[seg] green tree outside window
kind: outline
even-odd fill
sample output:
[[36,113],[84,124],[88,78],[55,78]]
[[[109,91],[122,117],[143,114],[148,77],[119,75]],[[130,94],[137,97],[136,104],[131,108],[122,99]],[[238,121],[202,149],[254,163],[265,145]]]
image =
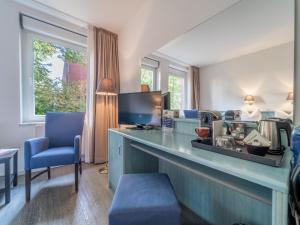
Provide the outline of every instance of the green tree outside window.
[[34,84],[35,106],[35,115],[45,115],[46,112],[57,111],[61,112],[76,111],[85,111],[86,99],[86,79],[67,80],[62,77],[54,77],[56,78],[50,77],[52,65],[51,59],[56,56],[59,59],[64,61],[64,72],[69,64],[77,64],[82,65],[83,73],[86,72],[84,53],[73,49],[61,47],[51,43],[38,40],[33,40],[34,63],[33,66]]
[[141,84],[145,84],[149,86],[150,90],[154,90],[154,72],[151,70],[143,68],[141,68]]
[[170,105],[171,109],[175,110],[182,109],[183,99],[184,82],[184,78],[172,75],[170,75],[168,79],[168,91],[170,92],[170,96],[171,100]]

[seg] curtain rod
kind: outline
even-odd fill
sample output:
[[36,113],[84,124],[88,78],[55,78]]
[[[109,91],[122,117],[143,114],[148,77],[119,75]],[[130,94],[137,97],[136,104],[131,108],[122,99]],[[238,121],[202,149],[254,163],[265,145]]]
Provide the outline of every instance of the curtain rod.
[[189,69],[188,67],[183,67],[170,64],[169,67],[169,68],[182,72],[186,73]]
[[22,17],[24,17],[22,16],[30,18],[35,20],[46,24],[57,28],[62,29],[69,32],[74,33],[74,34],[79,35],[86,38],[88,37],[85,35],[74,31],[63,27],[49,22],[39,19],[36,18],[22,13],[20,13],[20,23],[22,27],[23,28],[24,28],[23,25],[23,21]]
[[111,31],[107,30],[103,28],[95,27],[96,31],[102,31],[108,34],[110,34],[117,37],[118,39],[118,34],[115,33]]
[[154,61],[158,63],[161,63],[157,60],[149,57],[145,57],[143,58],[148,59]]

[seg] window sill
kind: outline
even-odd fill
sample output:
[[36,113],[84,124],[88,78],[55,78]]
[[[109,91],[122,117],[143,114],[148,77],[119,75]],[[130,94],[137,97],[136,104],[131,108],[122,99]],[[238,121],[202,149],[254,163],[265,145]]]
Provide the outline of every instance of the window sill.
[[35,121],[37,122],[31,121],[33,122],[21,122],[20,121],[19,126],[40,126],[45,125],[45,122],[43,121]]

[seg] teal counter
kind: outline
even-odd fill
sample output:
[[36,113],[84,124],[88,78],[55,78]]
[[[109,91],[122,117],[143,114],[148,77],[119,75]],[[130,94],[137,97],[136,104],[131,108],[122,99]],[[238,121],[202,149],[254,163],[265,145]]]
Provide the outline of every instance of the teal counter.
[[200,120],[198,119],[191,119],[179,118],[175,118],[174,121],[175,121],[175,125],[174,132],[179,133],[193,135],[195,135],[195,128],[201,127],[200,126]]
[[[193,134],[168,133],[164,133],[160,130],[153,130],[145,131],[125,129],[110,129],[109,134],[109,183],[111,188],[114,189],[120,176],[125,173],[144,172],[163,172],[169,175],[179,198],[182,203],[194,211],[209,223],[220,225],[221,220],[224,225],[231,225],[236,222],[241,222],[254,225],[266,225],[270,224],[275,225],[287,225],[287,215],[288,181],[290,168],[289,163],[291,156],[291,152],[287,150],[282,166],[278,168],[268,166],[215,153],[191,147],[191,140],[195,138]],[[243,211],[245,206],[248,212]],[[244,206],[241,208],[241,201]],[[226,204],[230,202],[230,206]],[[212,209],[214,213],[210,212]],[[255,219],[253,216],[255,212]]]

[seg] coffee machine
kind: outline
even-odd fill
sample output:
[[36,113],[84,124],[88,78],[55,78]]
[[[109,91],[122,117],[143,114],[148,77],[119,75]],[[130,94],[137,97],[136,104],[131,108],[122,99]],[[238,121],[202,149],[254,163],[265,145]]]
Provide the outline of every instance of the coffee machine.
[[290,145],[290,141],[292,128],[292,124],[290,120],[283,119],[277,118],[271,118],[269,119],[261,120],[258,127],[260,134],[266,138],[271,142],[271,145],[268,153],[271,154],[283,154],[285,149],[282,138],[282,131],[285,132],[287,138],[288,144],[289,147]]
[[208,111],[200,111],[200,118],[201,126],[204,127],[210,127],[211,129],[213,122],[213,121],[222,120],[222,116],[220,112],[216,111],[212,111],[206,110]]
[[[209,129],[209,137],[211,140],[211,144],[213,144],[214,146],[216,136],[215,133],[216,130],[221,130],[222,132],[223,123],[222,121],[222,117],[221,113],[217,111],[212,111],[209,110],[205,111],[200,111],[200,126],[203,127],[208,127]],[[222,123],[216,123],[214,122],[218,121],[222,122]],[[216,126],[219,125],[218,127]]]

